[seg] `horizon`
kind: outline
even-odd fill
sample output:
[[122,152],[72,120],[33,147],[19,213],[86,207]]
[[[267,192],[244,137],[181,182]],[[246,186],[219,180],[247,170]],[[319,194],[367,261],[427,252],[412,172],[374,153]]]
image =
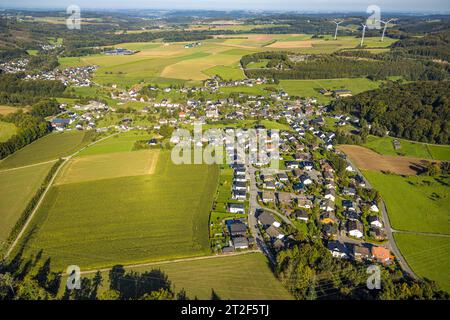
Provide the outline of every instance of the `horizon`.
[[243,4],[237,0],[229,0],[226,5],[216,0],[187,1],[189,2],[177,0],[166,0],[163,4],[153,1],[137,0],[133,1],[133,5],[125,4],[117,0],[97,0],[89,1],[85,0],[71,1],[64,0],[60,1],[45,0],[36,5],[36,2],[28,0],[21,0],[15,1],[7,0],[0,4],[0,8],[4,10],[64,10],[70,5],[78,5],[84,10],[89,11],[93,11],[148,10],[191,11],[223,11],[227,12],[231,11],[244,12],[282,12],[309,13],[366,13],[366,8],[370,5],[377,5],[381,8],[382,12],[389,13],[399,13],[425,15],[434,14],[450,14],[450,8],[446,0],[432,0],[425,3],[416,0],[410,1],[399,1],[393,4],[386,0],[370,1],[366,1],[346,0],[342,1],[334,0],[320,0],[313,3],[301,0],[295,2],[295,4],[287,0],[270,1],[266,0],[260,1],[252,0],[248,0]]

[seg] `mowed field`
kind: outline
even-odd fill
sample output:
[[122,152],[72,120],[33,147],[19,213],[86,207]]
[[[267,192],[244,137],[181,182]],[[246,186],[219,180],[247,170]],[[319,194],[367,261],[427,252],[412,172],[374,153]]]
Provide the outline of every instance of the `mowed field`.
[[448,253],[450,249],[450,238],[418,235],[396,233],[394,236],[397,244],[399,246],[403,256],[407,259],[408,263],[414,271],[416,273],[420,276],[437,282],[441,289],[445,290],[450,293],[450,256]]
[[405,175],[416,175],[423,167],[423,159],[411,157],[405,157],[381,155],[367,148],[355,145],[341,145],[337,148],[344,152],[357,167],[364,170],[382,171]]
[[159,156],[159,149],[155,150],[146,150],[131,152],[127,152],[103,154],[73,158],[65,165],[57,179],[55,185],[99,180],[115,178],[153,174],[155,170]]
[[[407,156],[435,160],[450,161],[450,146],[428,144],[389,137],[383,137],[369,136],[367,143],[363,145],[383,155],[392,155]],[[401,148],[397,150],[394,149],[393,142],[395,139],[400,142]]]
[[28,204],[28,203],[34,195],[48,173],[53,163],[46,163],[39,165],[25,168],[2,171],[0,169],[0,241],[3,241],[7,239],[12,229]]
[[[59,271],[71,264],[79,265],[83,270],[122,264],[129,264],[209,254],[208,218],[218,178],[218,170],[217,166],[199,165],[174,165],[170,159],[170,152],[166,151],[160,153],[154,174],[55,185],[51,189],[28,230],[29,239],[25,244],[25,256],[29,257],[41,250],[46,257],[51,257],[52,266]],[[114,159],[116,153],[108,154]],[[67,180],[63,176],[60,181]]]
[[0,170],[5,169],[30,165],[34,164],[58,159],[58,158],[70,155],[89,143],[92,138],[92,132],[75,131],[77,132],[51,133],[37,140],[6,158],[0,162]]
[[[249,254],[234,256],[225,256],[193,261],[173,262],[146,267],[127,269],[127,272],[132,271],[142,273],[156,269],[160,270],[166,274],[171,282],[176,292],[185,289],[188,297],[191,299],[197,298],[207,300],[211,299],[212,289],[223,300],[231,299],[236,300],[287,300],[293,298],[275,277],[267,264],[267,260],[265,256],[259,253],[251,253]],[[109,289],[109,285],[108,272],[102,272],[103,282],[99,292]]]

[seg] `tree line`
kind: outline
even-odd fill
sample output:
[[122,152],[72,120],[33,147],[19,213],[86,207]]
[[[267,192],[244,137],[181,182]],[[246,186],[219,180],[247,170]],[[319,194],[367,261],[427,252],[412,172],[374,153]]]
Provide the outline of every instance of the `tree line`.
[[366,121],[370,126],[370,133],[381,136],[388,134],[397,137],[417,141],[442,144],[450,144],[450,95],[450,81],[421,81],[412,83],[404,84],[396,82],[389,82],[377,89],[361,93],[355,96],[336,100],[331,107],[335,110],[355,115],[362,121]]

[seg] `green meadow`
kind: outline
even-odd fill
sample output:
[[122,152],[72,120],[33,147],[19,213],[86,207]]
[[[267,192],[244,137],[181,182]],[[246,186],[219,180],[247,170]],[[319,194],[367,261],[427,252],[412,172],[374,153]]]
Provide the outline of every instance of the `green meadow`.
[[384,174],[380,172],[365,171],[364,175],[368,179],[375,189],[379,191],[386,204],[390,220],[393,228],[399,230],[450,234],[450,225],[448,222],[450,218],[450,194],[449,187],[450,179],[447,177],[442,177],[436,178],[424,176],[410,176],[404,177],[392,174]]
[[45,257],[50,257],[53,267],[57,270],[62,270],[70,264],[78,264],[83,270],[122,264],[130,264],[204,255],[209,254],[208,219],[218,178],[218,166],[200,165],[174,165],[170,159],[170,152],[161,152],[154,174],[57,185],[52,187],[29,228],[24,254],[28,257],[35,255],[42,250]]
[[61,157],[67,156],[79,150],[83,145],[87,145],[91,141],[93,132],[75,131],[77,132],[51,133],[41,138],[26,146],[0,162],[0,169],[4,169],[30,165],[57,159]]
[[[383,137],[369,136],[367,143],[363,145],[381,154],[386,155],[394,155],[407,156],[428,159],[437,160],[450,161],[450,146],[429,144],[390,137]],[[400,142],[401,148],[397,150],[394,149],[393,142],[395,139]]]
[[450,238],[418,235],[410,234],[395,233],[395,240],[401,251],[401,252],[414,272],[420,276],[437,282],[441,289],[450,292],[450,274],[448,271],[450,268],[450,257],[448,253],[450,249]]
[[7,239],[12,229],[30,201],[42,183],[45,177],[48,173],[53,163],[47,163],[25,168],[4,171],[0,171],[0,241]]

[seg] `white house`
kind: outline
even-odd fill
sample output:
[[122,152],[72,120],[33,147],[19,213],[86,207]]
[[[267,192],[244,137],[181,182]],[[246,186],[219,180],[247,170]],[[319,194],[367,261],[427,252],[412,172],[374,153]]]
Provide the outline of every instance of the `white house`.
[[228,204],[228,211],[232,213],[245,214],[245,208],[244,204],[237,204],[232,203]]

